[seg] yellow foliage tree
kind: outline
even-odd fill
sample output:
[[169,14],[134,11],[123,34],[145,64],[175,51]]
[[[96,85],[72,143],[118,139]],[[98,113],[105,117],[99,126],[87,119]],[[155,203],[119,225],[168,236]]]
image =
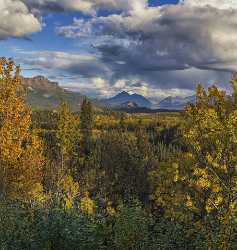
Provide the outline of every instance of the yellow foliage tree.
[[[233,230],[234,215],[236,214],[237,204],[237,128],[237,75],[234,76],[231,82],[233,87],[233,95],[229,96],[223,91],[214,86],[209,87],[207,93],[202,86],[198,84],[197,91],[197,101],[195,105],[190,105],[186,108],[185,115],[185,120],[183,128],[183,135],[187,148],[187,152],[183,153],[178,162],[164,169],[162,168],[160,173],[151,173],[151,177],[158,183],[154,192],[151,198],[165,208],[166,215],[184,220],[189,220],[206,235],[210,249],[213,249],[214,243],[218,238],[220,249],[229,249]],[[213,237],[213,231],[217,229],[215,225],[219,225],[218,229],[219,237]],[[217,224],[213,223],[215,220]]]
[[42,167],[44,162],[44,158],[42,152],[42,144],[37,136],[36,131],[31,131],[31,110],[25,105],[22,85],[20,75],[20,69],[14,65],[14,61],[3,58],[0,61],[0,191],[3,199],[20,200],[28,201],[34,199],[43,189],[38,187],[41,185],[42,177]]
[[66,176],[62,178],[58,184],[58,190],[60,193],[61,199],[62,197],[61,202],[62,202],[65,209],[70,209],[73,207],[75,198],[77,198],[79,195],[79,184],[76,182],[74,182],[72,177],[70,176]]
[[71,111],[69,106],[66,102],[62,102],[59,106],[57,110],[58,116],[59,118],[58,123],[58,127],[56,135],[59,143],[60,154],[61,160],[61,171],[64,173],[68,171],[68,167],[67,164],[70,158],[75,141],[79,135],[78,132],[79,121],[76,118]]
[[192,174],[190,180],[184,177],[187,184],[190,189],[189,200],[193,204],[192,209],[195,209],[200,215],[203,225],[208,233],[211,226],[207,218],[214,217],[218,217],[220,224],[220,243],[222,249],[228,249],[233,231],[232,223],[237,207],[236,193],[237,191],[237,102],[236,74],[231,81],[233,88],[233,95],[229,96],[223,91],[218,89],[214,86],[210,86],[207,93],[200,84],[197,89],[197,104],[194,106],[189,106],[186,111],[186,122],[184,128],[184,137],[188,145],[190,153],[186,157],[191,164],[188,171]]
[[90,198],[88,193],[87,191],[81,199],[79,203],[79,207],[82,212],[88,215],[93,215],[95,211],[95,205],[93,200],[91,199]]

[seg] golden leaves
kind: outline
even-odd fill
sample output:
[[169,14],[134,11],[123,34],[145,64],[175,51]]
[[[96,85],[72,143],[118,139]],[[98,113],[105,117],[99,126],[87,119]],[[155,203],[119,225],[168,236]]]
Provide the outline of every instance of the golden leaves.
[[22,88],[23,89],[20,77],[20,70],[18,66],[15,66],[13,61],[2,58],[0,61],[0,115],[1,119],[0,128],[0,160],[1,166],[0,170],[1,176],[1,190],[5,197],[12,199],[28,199],[32,200],[34,194],[33,190],[38,186],[42,179],[41,168],[44,162],[44,158],[42,152],[42,144],[35,132],[31,130],[31,112],[24,103]]
[[80,200],[79,205],[79,207],[83,213],[90,215],[93,215],[95,210],[95,206],[93,200],[89,198],[89,194],[87,193],[85,193],[84,197]]

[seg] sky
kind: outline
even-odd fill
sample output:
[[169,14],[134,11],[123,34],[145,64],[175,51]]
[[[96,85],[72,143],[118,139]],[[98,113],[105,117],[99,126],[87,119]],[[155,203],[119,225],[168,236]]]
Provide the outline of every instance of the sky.
[[125,91],[142,94],[155,102],[167,96],[186,96],[194,94],[196,83],[201,83],[206,86],[213,84],[228,90],[228,83],[231,76],[237,69],[237,0],[103,0],[0,0],[0,56],[13,58],[21,67],[23,75],[28,77],[42,75],[60,83],[63,87],[78,91],[91,97],[102,98],[110,97],[121,91]]

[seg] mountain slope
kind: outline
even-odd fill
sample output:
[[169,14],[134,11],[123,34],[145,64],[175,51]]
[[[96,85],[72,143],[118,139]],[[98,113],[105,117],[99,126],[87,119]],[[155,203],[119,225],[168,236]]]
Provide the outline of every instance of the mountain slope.
[[115,106],[116,108],[119,107],[124,106],[125,103],[133,103],[137,105],[138,107],[142,107],[151,108],[152,105],[150,101],[143,96],[142,95],[134,94],[130,94],[124,91],[109,99],[103,100],[103,103],[110,106],[114,108]]
[[60,103],[62,101],[66,101],[74,111],[79,110],[80,106],[80,104],[84,98],[80,93],[76,93],[68,91],[62,88],[55,82],[53,82],[42,76],[35,76],[37,77],[29,78],[23,78],[22,76],[22,82],[26,89],[26,100],[29,105],[33,108],[40,109],[51,109],[57,107]]
[[184,109],[187,104],[191,103],[195,103],[196,101],[196,97],[194,94],[193,96],[183,97],[174,97],[170,96],[164,99],[159,103],[158,107],[162,109],[175,109],[180,110]]

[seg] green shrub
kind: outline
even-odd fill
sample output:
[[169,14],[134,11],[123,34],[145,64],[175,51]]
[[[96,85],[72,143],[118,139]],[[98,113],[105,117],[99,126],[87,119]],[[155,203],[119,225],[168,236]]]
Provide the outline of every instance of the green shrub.
[[148,243],[148,221],[141,208],[137,207],[133,207],[129,208],[123,208],[117,218],[115,223],[114,230],[114,238],[115,248],[117,249],[121,249],[125,250],[127,249],[131,250],[140,249],[147,249]]
[[50,210],[44,209],[33,209],[29,210],[23,207],[5,205],[0,208],[0,250],[21,250],[25,249],[56,250],[72,250],[76,249],[80,250],[97,249],[102,249],[103,240],[103,236],[99,229],[99,224],[95,220],[80,213],[78,209],[66,211],[62,209],[55,208]]
[[165,219],[159,219],[159,221],[153,225],[151,233],[150,244],[149,249],[154,250],[169,250],[173,249],[177,250],[190,249],[201,250],[207,249],[206,243],[204,237],[198,232],[194,231],[192,227],[190,227]]

